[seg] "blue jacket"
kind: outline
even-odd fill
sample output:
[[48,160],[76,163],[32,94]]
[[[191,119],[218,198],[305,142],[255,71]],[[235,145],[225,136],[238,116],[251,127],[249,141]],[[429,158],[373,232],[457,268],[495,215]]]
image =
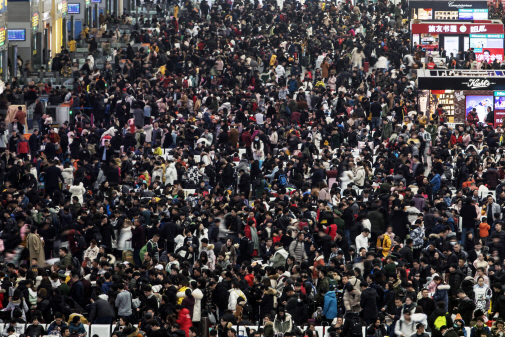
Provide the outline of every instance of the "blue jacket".
[[433,186],[433,194],[435,194],[440,189],[441,183],[441,178],[439,174],[437,173],[432,179],[430,182]]
[[446,284],[439,284],[436,289],[433,299],[436,303],[440,301],[444,302],[446,305],[445,309],[447,312],[448,308],[448,291],[450,288],[450,286]]
[[291,78],[288,82],[288,90],[292,92],[296,91],[298,88],[298,82],[296,80],[292,79]]
[[324,307],[323,314],[326,318],[327,319],[334,319],[337,315],[337,303],[335,291],[329,291],[325,294],[324,299]]
[[[482,329],[482,333],[478,335],[483,335],[486,334],[487,336],[491,335],[491,332],[488,326],[483,325]],[[470,337],[476,337],[478,336],[477,331],[478,333],[479,328],[478,330],[477,326],[474,326],[471,330],[471,332]]]

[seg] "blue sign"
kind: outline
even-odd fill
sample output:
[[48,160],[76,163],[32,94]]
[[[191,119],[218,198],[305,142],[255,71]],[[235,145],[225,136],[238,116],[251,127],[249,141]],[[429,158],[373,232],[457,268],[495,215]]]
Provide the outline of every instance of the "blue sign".
[[78,3],[68,3],[68,14],[80,14],[80,4]]
[[24,29],[9,29],[8,32],[8,40],[11,41],[26,41],[26,30]]
[[7,9],[7,0],[0,0],[0,13],[4,13]]

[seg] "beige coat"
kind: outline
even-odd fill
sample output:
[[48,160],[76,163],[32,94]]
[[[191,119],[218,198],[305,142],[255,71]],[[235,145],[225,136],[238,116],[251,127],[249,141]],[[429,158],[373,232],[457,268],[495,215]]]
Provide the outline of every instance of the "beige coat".
[[344,305],[346,309],[346,313],[348,311],[356,312],[356,313],[361,311],[360,305],[360,301],[361,293],[359,287],[359,286],[355,287],[353,293],[348,292],[350,291],[345,290],[344,297],[343,296],[344,301]]
[[42,241],[39,235],[33,233],[29,233],[27,237],[27,242],[26,240],[28,251],[29,249],[30,260],[34,258],[36,258],[40,266],[44,265],[45,263],[44,243]]

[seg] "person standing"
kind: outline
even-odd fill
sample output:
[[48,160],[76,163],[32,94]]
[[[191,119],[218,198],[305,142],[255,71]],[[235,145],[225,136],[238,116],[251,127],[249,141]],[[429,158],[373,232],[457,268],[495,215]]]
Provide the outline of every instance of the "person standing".
[[144,244],[144,233],[139,219],[137,217],[134,221],[134,227],[131,228],[132,234],[132,247],[134,251],[134,258],[135,264],[139,266],[143,263],[141,263],[140,255],[140,251]]
[[30,256],[30,260],[35,259],[41,263],[45,262],[44,242],[40,236],[37,232],[37,228],[35,226],[31,226],[31,232],[27,236],[26,247],[29,251]]
[[373,323],[371,322],[375,322],[378,316],[377,303],[379,297],[375,289],[370,287],[367,282],[361,282],[360,286],[361,288],[361,292],[360,305],[363,311],[363,316],[368,326]]

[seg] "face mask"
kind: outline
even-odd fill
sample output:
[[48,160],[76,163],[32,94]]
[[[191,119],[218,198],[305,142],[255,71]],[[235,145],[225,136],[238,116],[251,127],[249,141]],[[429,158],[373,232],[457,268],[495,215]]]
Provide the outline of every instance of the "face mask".
[[299,304],[301,302],[303,301],[300,299],[298,299]]
[[259,141],[259,139],[255,139],[255,141]]

